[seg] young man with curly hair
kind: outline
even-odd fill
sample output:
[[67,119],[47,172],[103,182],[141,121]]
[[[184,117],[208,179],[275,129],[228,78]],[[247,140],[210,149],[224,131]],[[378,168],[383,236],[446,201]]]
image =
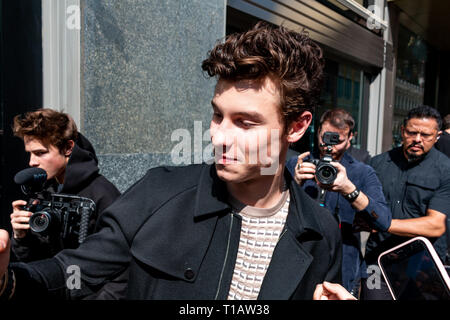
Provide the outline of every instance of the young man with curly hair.
[[[44,190],[50,193],[61,193],[75,195],[88,198],[94,201],[96,208],[90,218],[90,225],[89,232],[93,231],[99,213],[112,203],[121,194],[114,185],[99,173],[98,162],[95,151],[89,141],[79,132],[73,119],[67,114],[50,109],[39,109],[39,110],[16,116],[14,120],[13,133],[24,141],[25,150],[29,155],[29,166],[45,170],[47,174],[47,180],[44,184]],[[51,257],[64,248],[74,248],[78,246],[78,241],[62,242],[58,234],[50,233],[45,235],[34,233],[30,230],[29,219],[32,213],[22,209],[26,204],[26,200],[17,200],[12,203],[13,211],[11,215],[11,223],[13,231],[12,248],[18,260],[27,262]]]
[[[314,298],[333,297],[340,294],[331,286],[320,284],[325,281],[340,282],[341,240],[337,223],[329,212],[319,206],[298,187],[284,168],[288,146],[302,137],[312,120],[312,109],[318,102],[324,61],[321,49],[304,34],[260,23],[247,32],[232,35],[212,49],[201,67],[212,77],[217,77],[217,84],[212,101],[213,114],[210,130],[215,153],[215,164],[157,168],[151,170],[104,213],[99,223],[100,231],[88,238],[77,250],[61,252],[53,259],[32,265],[11,265],[7,273],[16,275],[16,297],[26,297],[29,293],[19,290],[23,279],[31,281],[42,291],[54,292],[66,282],[64,271],[68,265],[80,265],[84,289],[98,285],[125,268],[129,268],[128,299],[312,299],[317,285],[320,287]],[[4,261],[0,266],[0,271],[7,269]]]

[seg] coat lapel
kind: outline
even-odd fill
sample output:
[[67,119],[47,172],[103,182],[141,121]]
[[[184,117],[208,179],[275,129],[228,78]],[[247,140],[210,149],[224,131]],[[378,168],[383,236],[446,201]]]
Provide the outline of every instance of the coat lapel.
[[258,299],[289,299],[299,285],[313,260],[313,256],[308,252],[303,243],[312,240],[321,239],[323,234],[321,224],[316,218],[316,209],[317,204],[295,183],[289,173],[285,173],[285,178],[288,185],[291,199],[285,229],[276,246],[268,269],[263,282]]
[[288,228],[280,239],[274,251],[271,262],[264,279],[258,299],[269,300],[279,299],[284,300],[288,299],[293,293],[302,279],[313,259],[313,257],[304,249],[295,236]]

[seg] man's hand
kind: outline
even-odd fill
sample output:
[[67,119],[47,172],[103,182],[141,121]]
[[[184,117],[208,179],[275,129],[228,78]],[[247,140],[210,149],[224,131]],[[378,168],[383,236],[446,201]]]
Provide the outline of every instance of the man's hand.
[[24,238],[30,228],[29,224],[29,220],[32,214],[32,212],[22,210],[22,207],[28,203],[22,200],[17,200],[12,203],[13,213],[10,215],[14,238]]
[[330,164],[334,166],[337,170],[337,176],[335,180],[332,185],[324,185],[320,183],[317,181],[318,185],[323,189],[341,193],[344,194],[348,194],[354,191],[356,187],[355,186],[352,182],[348,179],[345,167],[341,164],[338,162],[331,162]]
[[299,155],[297,163],[294,169],[295,171],[294,179],[299,185],[303,185],[304,180],[310,179],[314,179],[315,175],[316,166],[313,163],[309,162],[304,162],[304,158],[306,158],[310,153],[311,152],[306,152]]
[[0,288],[2,287],[3,281],[3,277],[8,268],[10,251],[10,246],[9,235],[7,231],[5,230],[0,229]]
[[344,287],[336,283],[325,282],[317,285],[313,295],[313,300],[358,300],[354,296],[349,293]]

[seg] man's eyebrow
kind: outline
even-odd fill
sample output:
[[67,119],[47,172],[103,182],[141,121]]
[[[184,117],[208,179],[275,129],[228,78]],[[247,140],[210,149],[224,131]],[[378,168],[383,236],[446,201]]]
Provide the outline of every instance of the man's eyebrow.
[[[242,112],[237,112],[232,115],[237,116],[241,116],[247,118],[249,118],[256,121],[261,121],[263,120],[260,113],[251,111],[246,112],[244,111],[240,111]],[[212,108],[216,111],[220,111],[220,108],[213,102],[215,101],[211,101]]]
[[219,109],[215,102],[212,100],[211,103],[211,105],[214,110],[218,110]]
[[49,150],[45,148],[36,148],[38,149],[24,150],[29,153],[34,152],[46,152]]

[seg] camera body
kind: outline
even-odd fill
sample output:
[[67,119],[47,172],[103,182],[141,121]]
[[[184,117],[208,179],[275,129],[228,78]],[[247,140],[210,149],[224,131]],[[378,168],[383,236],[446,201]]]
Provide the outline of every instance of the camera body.
[[[88,227],[91,214],[95,211],[95,204],[92,199],[66,194],[51,194],[49,200],[47,196],[42,199],[30,198],[27,205],[24,209],[33,213],[29,221],[30,228],[33,232],[45,235],[50,234],[58,234],[64,243],[76,243],[81,244],[85,239],[88,234]],[[32,204],[38,201],[38,204]]]
[[73,195],[53,193],[43,189],[47,178],[45,170],[38,168],[29,168],[21,171],[14,176],[14,181],[21,186],[22,192],[28,196],[28,203],[22,209],[33,213],[29,221],[30,229],[37,234],[58,236],[66,247],[72,247],[83,242],[88,234],[89,220],[96,207],[94,201],[88,198]]
[[324,155],[321,159],[316,159],[308,160],[316,165],[316,170],[315,175],[317,179],[321,184],[325,185],[329,185],[333,184],[337,176],[338,172],[337,170],[331,163],[333,160],[331,152],[332,152],[332,146],[341,143],[339,137],[339,133],[326,131],[323,135],[321,147],[326,146],[327,149]]

